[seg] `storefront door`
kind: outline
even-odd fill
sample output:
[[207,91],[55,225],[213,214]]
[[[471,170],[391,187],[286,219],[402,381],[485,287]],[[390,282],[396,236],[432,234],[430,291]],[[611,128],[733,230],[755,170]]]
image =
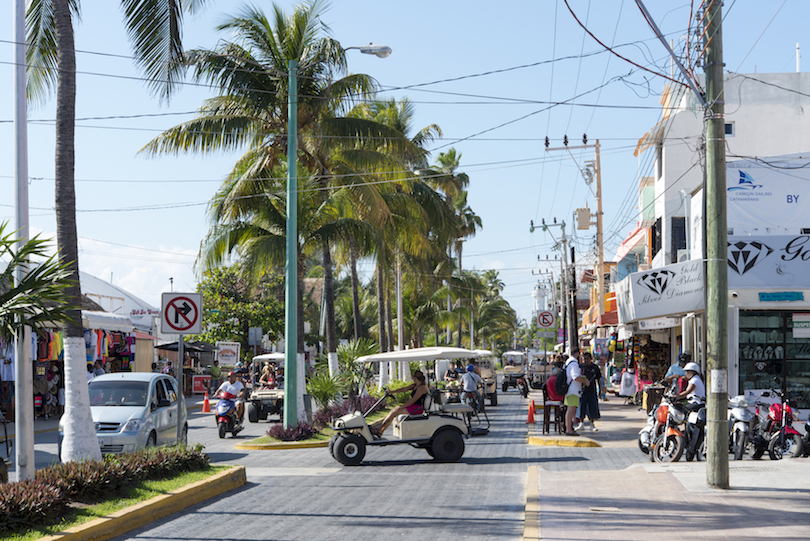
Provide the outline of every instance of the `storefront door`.
[[793,311],[757,311],[739,310],[739,389],[741,393],[751,390],[783,389],[781,382],[786,380],[788,395],[798,408],[810,408],[810,338],[796,337],[793,331]]

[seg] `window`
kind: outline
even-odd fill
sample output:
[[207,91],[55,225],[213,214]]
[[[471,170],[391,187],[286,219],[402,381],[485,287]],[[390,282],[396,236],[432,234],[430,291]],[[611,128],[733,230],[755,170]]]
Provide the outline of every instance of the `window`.
[[164,379],[163,381],[166,387],[168,395],[170,402],[174,403],[177,399],[177,392],[173,381],[169,379]]
[[725,124],[725,136],[728,137],[734,137],[735,135],[735,122],[728,122],[726,123]]
[[671,263],[678,263],[678,251],[681,250],[686,249],[686,226],[685,217],[673,217],[671,220]]
[[662,222],[660,217],[656,219],[656,220],[652,227],[652,256],[654,257],[659,252],[662,247]]
[[168,399],[164,386],[161,380],[157,380],[154,387],[153,392],[153,399],[157,405],[161,405],[159,404],[163,401],[167,401]]

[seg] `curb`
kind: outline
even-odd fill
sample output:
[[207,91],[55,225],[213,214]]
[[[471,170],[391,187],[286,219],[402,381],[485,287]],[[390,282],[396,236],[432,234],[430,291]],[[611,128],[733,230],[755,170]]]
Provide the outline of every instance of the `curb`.
[[187,508],[208,499],[246,484],[246,472],[244,466],[237,466],[208,478],[175,490],[108,515],[68,529],[53,535],[42,537],[38,541],[103,541],[120,535]]
[[589,438],[579,437],[543,437],[529,436],[528,441],[528,445],[541,446],[574,447],[602,447],[598,442]]
[[328,447],[329,443],[328,441],[319,442],[308,442],[307,443],[295,442],[272,443],[262,444],[240,443],[235,444],[235,449],[240,450],[286,450],[295,449],[318,448],[323,448]]
[[539,513],[540,509],[539,500],[539,483],[538,485],[539,470],[539,466],[530,466],[527,472],[526,501],[524,511],[524,524],[522,538],[524,540],[536,540],[540,538],[539,521]]

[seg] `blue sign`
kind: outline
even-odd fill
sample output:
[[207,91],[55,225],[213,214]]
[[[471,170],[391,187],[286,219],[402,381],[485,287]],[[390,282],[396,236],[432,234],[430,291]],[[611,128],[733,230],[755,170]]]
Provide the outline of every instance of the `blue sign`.
[[794,301],[804,301],[803,292],[775,292],[771,293],[759,293],[759,302],[771,302]]

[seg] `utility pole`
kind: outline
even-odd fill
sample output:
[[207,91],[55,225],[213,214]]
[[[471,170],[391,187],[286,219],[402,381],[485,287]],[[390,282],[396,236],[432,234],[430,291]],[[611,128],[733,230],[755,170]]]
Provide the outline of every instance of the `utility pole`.
[[570,278],[570,296],[571,300],[570,313],[570,317],[568,318],[569,332],[569,354],[579,347],[578,338],[576,301],[577,303],[576,284],[575,246],[571,246],[571,264],[570,269],[571,273]]
[[727,407],[728,367],[727,335],[728,321],[728,293],[726,183],[723,62],[721,2],[711,2],[706,15],[705,49],[706,99],[709,105],[704,111],[706,128],[706,183],[705,187],[706,215],[704,219],[706,230],[706,272],[707,386],[707,483],[709,487],[729,489]]
[[[573,282],[568,282],[569,276],[567,271],[570,269],[575,273],[575,269],[572,259],[572,266],[568,267],[566,259],[568,251],[567,237],[565,231],[565,222],[556,223],[556,217],[553,224],[546,224],[544,218],[541,223],[542,231],[551,233],[558,247],[561,243],[562,255],[561,265],[565,263],[565,269],[561,269],[560,281],[561,293],[564,291],[566,296],[563,304],[564,310],[568,306],[568,326],[567,324],[568,334],[567,338],[569,353],[578,345],[578,341],[576,327],[576,292],[571,287],[571,283],[575,284],[575,274]],[[561,227],[561,241],[558,242],[549,229],[549,227]],[[530,228],[530,232],[534,232],[535,228],[532,220]],[[574,255],[574,251],[572,246],[571,254],[573,259]],[[569,303],[569,298],[574,300]],[[566,317],[564,312],[563,319]]]

